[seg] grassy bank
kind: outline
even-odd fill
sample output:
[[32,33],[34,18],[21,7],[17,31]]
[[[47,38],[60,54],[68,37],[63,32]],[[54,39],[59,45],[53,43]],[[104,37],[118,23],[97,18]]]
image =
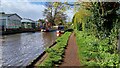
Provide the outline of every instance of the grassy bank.
[[118,62],[120,62],[119,53],[118,55],[117,50],[114,50],[114,42],[111,44],[109,44],[109,40],[110,39],[106,38],[102,40],[97,39],[96,37],[86,33],[82,31],[75,31],[76,33],[77,44],[79,49],[78,54],[79,52],[80,61],[82,65],[87,66],[93,66],[91,67],[97,66],[104,67],[108,66],[112,66],[119,67],[120,63]]
[[71,33],[72,32],[67,32],[65,33],[55,41],[58,43],[51,48],[46,49],[46,51],[48,54],[47,58],[39,65],[42,66],[55,66],[59,65],[62,61],[64,56],[66,45],[67,47],[67,42]]

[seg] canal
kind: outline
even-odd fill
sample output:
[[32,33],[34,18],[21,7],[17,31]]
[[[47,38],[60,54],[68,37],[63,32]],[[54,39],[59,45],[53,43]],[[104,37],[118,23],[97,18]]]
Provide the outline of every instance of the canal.
[[7,35],[3,36],[0,38],[2,41],[2,48],[1,46],[2,52],[2,65],[5,66],[27,66],[30,62],[42,53],[43,53],[43,51],[55,41],[56,37],[56,36],[55,32],[36,32],[34,33],[24,33],[11,35]]

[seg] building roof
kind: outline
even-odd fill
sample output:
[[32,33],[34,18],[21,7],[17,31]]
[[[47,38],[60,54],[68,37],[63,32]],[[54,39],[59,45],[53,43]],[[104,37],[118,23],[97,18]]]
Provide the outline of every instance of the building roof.
[[15,13],[16,14],[5,14],[4,12],[0,12],[0,16],[5,17],[9,17],[15,15],[19,17],[21,20],[22,18],[20,16]]
[[30,19],[29,19],[24,18],[20,21],[23,22],[35,23],[36,22]]

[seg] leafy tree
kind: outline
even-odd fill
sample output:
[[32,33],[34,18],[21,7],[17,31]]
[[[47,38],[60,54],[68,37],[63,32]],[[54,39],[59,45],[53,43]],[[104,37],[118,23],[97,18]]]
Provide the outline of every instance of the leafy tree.
[[44,16],[46,16],[47,20],[51,23],[53,24],[51,25],[57,25],[61,23],[64,23],[67,17],[67,16],[64,12],[66,11],[67,5],[60,2],[47,2],[46,5],[47,8],[44,10]]
[[[117,12],[119,8],[119,2],[83,2],[82,4],[81,2],[80,8],[81,8],[83,9],[78,11],[81,13],[78,13],[78,12],[74,15],[80,15],[76,18],[78,18],[77,20],[78,22],[81,18],[82,15],[83,19],[81,20],[85,20],[85,19],[87,20],[85,21],[84,22],[86,28],[87,26],[86,30],[92,30],[90,31],[94,33],[91,33],[96,35],[96,37],[100,38],[104,38],[109,36],[111,32],[112,29],[116,27],[116,26],[119,22],[119,16]],[[82,14],[82,10],[84,14],[87,12],[83,11],[84,10],[86,10],[91,12],[92,13],[89,19],[88,18],[86,19],[86,17],[86,16]],[[75,18],[74,16],[73,20]],[[83,21],[82,22],[83,24]]]
[[39,19],[38,22],[40,22],[44,23],[46,21],[42,19]]
[[106,37],[110,35],[111,31],[114,27],[116,24],[117,23],[119,23],[115,20],[118,20],[118,14],[116,12],[119,8],[119,3],[117,2],[91,2],[86,4],[88,5],[84,7],[88,8],[86,9],[89,10],[93,13],[92,16],[91,21],[90,19],[91,23],[91,25],[92,23],[95,30],[96,28],[95,32],[96,30],[95,35],[96,33],[99,38],[100,38],[104,36],[106,36]]
[[85,24],[90,16],[91,14],[88,10],[81,8],[80,8],[78,12],[76,12],[74,16],[72,21],[74,24],[74,28],[78,29],[79,30],[84,30],[85,28]]

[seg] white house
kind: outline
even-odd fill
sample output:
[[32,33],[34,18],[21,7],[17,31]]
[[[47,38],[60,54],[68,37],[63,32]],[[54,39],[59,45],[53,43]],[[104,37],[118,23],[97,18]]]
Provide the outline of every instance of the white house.
[[36,22],[30,19],[23,18],[21,21],[22,25],[22,28],[35,28],[36,26]]
[[19,28],[21,27],[21,21],[22,19],[19,15],[15,14],[6,14],[3,12],[1,12],[0,15],[0,28],[6,31],[6,29],[10,29]]

